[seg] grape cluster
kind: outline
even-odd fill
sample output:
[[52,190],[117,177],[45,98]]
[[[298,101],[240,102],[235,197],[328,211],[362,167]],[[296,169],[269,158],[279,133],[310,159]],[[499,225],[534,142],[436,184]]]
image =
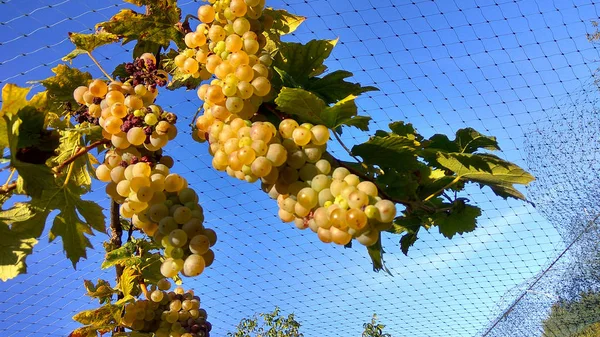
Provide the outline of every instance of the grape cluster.
[[187,48],[176,57],[175,63],[182,71],[207,80],[212,74],[217,78],[198,87],[198,97],[204,101],[204,113],[196,121],[197,139],[209,141],[213,167],[220,171],[225,171],[231,176],[251,183],[260,179],[264,191],[278,201],[280,218],[285,222],[294,222],[299,229],[312,229],[323,242],[347,245],[353,238],[367,246],[377,243],[380,229],[390,224],[396,213],[395,204],[378,196],[377,185],[361,179],[344,168],[336,167],[337,163],[327,152],[326,145],[330,136],[328,128],[322,125],[298,124],[295,120],[285,119],[276,126],[269,122],[251,121],[264,101],[269,101],[271,93],[271,56],[262,50],[265,41],[262,32],[272,24],[272,18],[262,14],[264,0],[222,0],[201,6],[197,12],[201,23],[195,31],[187,34],[185,40]]
[[130,329],[140,332],[153,333],[157,337],[168,337],[172,336],[187,337],[209,337],[212,326],[207,320],[207,314],[205,310],[200,307],[200,298],[191,291],[184,292],[182,288],[178,287],[173,291],[169,291],[171,284],[165,279],[158,282],[158,289],[153,290],[150,294],[150,298],[145,300],[136,300],[125,305],[124,309],[124,313],[121,319],[121,324]]
[[271,92],[270,72],[269,67],[272,61],[270,54],[263,50],[266,40],[262,32],[269,24],[263,19],[264,0],[211,0],[209,4],[201,6],[198,11],[198,17],[202,23],[195,30],[185,35],[185,43],[188,48],[175,57],[174,62],[180,72],[205,80],[215,77],[209,84],[204,84],[198,88],[198,97],[204,101],[205,114],[211,114],[224,121],[228,117],[248,119],[256,112],[263,101]]
[[252,122],[238,118],[228,122],[205,115],[198,118],[196,125],[199,132],[208,134],[209,150],[213,157],[212,165],[215,169],[226,172],[231,176],[249,182],[261,181],[263,190],[278,202],[279,209],[278,214],[283,222],[294,222],[299,229],[309,228],[316,233],[322,242],[346,245],[354,238],[365,246],[370,246],[378,241],[380,227],[392,222],[396,213],[395,203],[378,197],[378,188],[373,182],[364,181],[344,167],[335,167],[337,163],[326,151],[326,145],[330,136],[329,131],[324,125],[314,125],[307,123],[300,125],[293,119],[284,119],[277,128],[269,122]]
[[[165,112],[157,105],[153,104],[158,90],[147,84],[139,84],[133,87],[129,84],[130,80],[124,83],[114,82],[107,84],[101,80],[93,80],[90,85],[77,88],[74,93],[74,98],[91,112],[97,113],[104,137],[110,140],[113,148],[106,153],[103,163],[96,168],[96,178],[106,183],[106,193],[120,205],[120,215],[124,218],[131,219],[133,225],[163,245],[165,258],[161,267],[162,274],[166,277],[174,277],[180,272],[186,276],[198,276],[214,259],[214,254],[209,248],[216,243],[216,235],[213,230],[204,228],[203,224],[204,216],[195,191],[189,188],[186,180],[178,174],[169,172],[173,164],[172,158],[162,155],[162,148],[177,135],[175,114]],[[151,54],[145,54],[134,63],[154,64],[155,60]]]

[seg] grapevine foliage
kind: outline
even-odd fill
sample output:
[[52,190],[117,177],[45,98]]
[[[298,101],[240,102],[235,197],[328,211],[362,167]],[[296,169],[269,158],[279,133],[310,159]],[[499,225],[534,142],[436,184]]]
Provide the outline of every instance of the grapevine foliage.
[[[400,250],[406,254],[417,239],[420,230],[435,227],[448,238],[475,230],[481,209],[459,194],[468,183],[477,184],[504,198],[526,199],[514,185],[526,185],[535,178],[518,166],[490,153],[501,149],[495,138],[468,128],[458,130],[452,138],[438,134],[426,139],[408,122],[391,122],[386,130],[376,130],[367,141],[347,149],[338,136],[349,126],[369,133],[371,117],[358,115],[357,98],[378,88],[351,82],[352,73],[342,70],[329,71],[325,64],[338,40],[313,40],[304,44],[282,41],[282,36],[293,33],[306,18],[266,7],[264,0],[212,0],[200,6],[197,15],[183,18],[175,0],[124,0],[140,10],[124,9],[107,21],[98,23],[94,34],[69,33],[75,49],[62,59],[69,62],[83,53],[93,59],[92,51],[109,44],[134,42],[133,55],[110,74],[100,68],[107,79],[93,79],[91,75],[62,64],[53,69],[54,75],[40,82],[46,89],[31,96],[29,89],[10,84],[3,87],[0,114],[0,146],[7,155],[1,160],[12,173],[0,190],[0,277],[4,282],[26,271],[26,257],[31,254],[52,212],[57,211],[50,228],[50,240],[61,237],[66,255],[75,266],[92,246],[88,236],[104,232],[109,221],[112,236],[105,244],[106,256],[102,268],[117,268],[117,283],[112,287],[108,281],[84,282],[88,295],[99,300],[101,307],[77,314],[74,319],[85,325],[71,336],[90,336],[111,331],[124,336],[168,336],[170,332],[184,336],[208,336],[211,326],[197,296],[180,288],[169,291],[169,280],[197,276],[212,263],[216,232],[203,226],[204,215],[195,191],[174,170],[173,161],[162,148],[178,134],[174,124],[177,116],[155,104],[160,87],[196,89],[203,109],[192,131],[195,141],[208,142],[214,168],[251,183],[260,180],[262,189],[277,201],[279,218],[300,228],[313,230],[321,241],[350,247],[354,241],[366,246],[375,270],[385,270],[381,234],[400,235]],[[106,192],[113,201],[108,222],[99,204],[83,199],[94,178],[107,183]],[[349,152],[345,159],[335,158],[326,149],[332,136]],[[128,232],[126,243],[121,242],[124,231]]]

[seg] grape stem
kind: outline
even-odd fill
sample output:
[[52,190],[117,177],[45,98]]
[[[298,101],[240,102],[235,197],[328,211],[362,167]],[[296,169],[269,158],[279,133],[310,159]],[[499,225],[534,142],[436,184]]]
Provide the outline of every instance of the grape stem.
[[110,141],[106,139],[102,139],[92,143],[89,145],[81,148],[77,151],[70,157],[66,160],[54,168],[53,169],[53,170],[55,174],[59,174],[66,166],[72,163],[80,157],[87,153],[93,149],[98,147],[101,145],[107,144]]
[[13,167],[11,170],[11,172],[5,183],[2,187],[3,190],[8,188],[9,183],[14,175],[16,171],[17,170]]
[[87,52],[87,54],[90,58],[96,65],[100,70],[109,80],[114,81],[114,79],[104,70],[100,64],[91,53],[92,52]]
[[146,285],[142,277],[139,277],[139,285],[143,293],[146,298],[146,299],[150,300],[150,298],[151,298]]
[[16,189],[17,185],[16,181],[9,184],[6,184],[1,187],[0,188],[0,194],[6,194],[10,192],[15,189]]
[[348,148],[339,136],[335,130],[331,130],[334,136],[338,142],[347,153],[366,169],[368,169],[367,165],[362,162],[359,158],[352,154],[351,150]]

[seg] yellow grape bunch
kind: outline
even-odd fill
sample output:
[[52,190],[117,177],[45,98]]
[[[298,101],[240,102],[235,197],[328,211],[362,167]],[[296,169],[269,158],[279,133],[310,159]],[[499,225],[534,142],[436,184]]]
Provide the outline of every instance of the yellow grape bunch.
[[252,183],[260,179],[264,191],[277,200],[281,221],[294,223],[300,229],[311,228],[323,242],[346,245],[354,238],[363,245],[369,246],[377,242],[380,230],[389,227],[396,214],[395,203],[380,198],[376,184],[361,179],[341,166],[328,154],[326,145],[330,136],[329,129],[323,125],[299,124],[294,119],[284,119],[277,127],[270,122],[250,121],[264,101],[269,101],[272,94],[269,79],[272,72],[270,54],[264,51],[264,38],[262,31],[273,21],[260,17],[265,1],[234,0],[230,1],[213,1],[199,8],[198,17],[202,22],[195,31],[186,35],[185,42],[188,48],[176,57],[175,62],[180,70],[204,79],[216,78],[198,88],[198,96],[204,103],[204,113],[196,121],[197,139],[209,141],[213,167],[233,177]]
[[185,35],[185,43],[188,48],[175,57],[174,62],[181,72],[203,80],[209,80],[213,75],[217,77],[210,82],[199,87],[198,96],[204,103],[205,113],[211,114],[222,120],[237,116],[248,120],[258,109],[267,95],[271,92],[270,71],[269,67],[273,61],[270,54],[262,49],[267,42],[262,32],[268,25],[268,20],[259,21],[265,4],[264,0],[220,0],[201,6],[198,11],[198,17],[202,23],[198,25],[194,31]]
[[173,291],[169,291],[171,284],[167,279],[163,279],[158,282],[156,289],[152,290],[148,299],[144,300],[137,300],[125,304],[123,314],[120,319],[120,324],[134,331],[145,333],[152,333],[157,337],[167,337],[171,336],[190,337],[198,336],[209,337],[213,326],[207,320],[207,312],[200,307],[200,297],[196,296],[193,291],[189,290],[186,292],[180,287],[175,288]]
[[[124,218],[130,219],[133,225],[163,245],[165,258],[161,267],[161,273],[166,277],[174,277],[180,272],[185,276],[197,276],[214,261],[214,252],[209,248],[216,243],[216,234],[212,229],[204,228],[203,224],[204,216],[202,207],[198,204],[198,196],[194,190],[188,187],[186,179],[175,173],[171,173],[170,169],[173,165],[173,159],[162,155],[162,148],[177,135],[176,115],[164,111],[160,106],[153,104],[158,92],[156,86],[141,84],[133,86],[127,81],[123,83],[116,81],[108,83],[102,80],[95,79],[87,86],[78,87],[74,92],[74,98],[92,119],[97,117],[97,122],[102,128],[102,133],[112,146],[105,154],[104,162],[96,168],[96,178],[106,183],[106,193],[120,205],[120,215]],[[140,59],[156,62],[152,54],[143,54]]]

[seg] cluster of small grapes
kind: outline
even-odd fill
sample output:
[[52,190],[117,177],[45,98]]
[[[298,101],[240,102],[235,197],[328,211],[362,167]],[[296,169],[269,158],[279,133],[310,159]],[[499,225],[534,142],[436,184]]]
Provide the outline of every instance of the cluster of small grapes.
[[[162,148],[177,135],[175,115],[164,111],[153,103],[158,91],[150,85],[140,84],[133,87],[127,82],[112,82],[108,84],[101,80],[93,80],[90,85],[77,88],[74,93],[75,99],[82,104],[86,104],[90,112],[99,110],[99,124],[103,129],[103,134],[106,139],[110,139],[114,149],[107,151],[103,163],[96,168],[96,176],[100,181],[107,182],[106,191],[111,198],[120,204],[120,216],[131,219],[134,226],[164,245],[166,258],[161,267],[161,271],[165,277],[174,277],[180,272],[186,276],[197,276],[214,260],[214,253],[208,248],[216,243],[216,235],[213,230],[204,228],[202,223],[204,219],[202,207],[198,203],[198,196],[188,185],[187,181],[179,175],[170,172],[173,162],[172,158],[162,155]],[[142,61],[150,65],[156,63],[152,54],[145,54],[135,63]]]
[[210,0],[210,4],[201,6],[198,11],[198,17],[202,23],[195,30],[185,35],[185,43],[188,48],[175,57],[174,62],[180,71],[203,80],[210,79],[213,74],[217,77],[210,82],[199,87],[198,96],[204,103],[205,114],[214,115],[219,119],[224,120],[231,116],[249,119],[258,109],[267,95],[271,92],[270,72],[269,67],[272,62],[270,54],[262,50],[267,42],[261,31],[267,28],[263,19],[264,0]]
[[158,86],[165,86],[168,81],[168,74],[163,70],[158,69],[156,59],[149,57],[140,57],[132,62],[126,63],[124,67],[129,79],[131,79],[133,85],[136,86],[142,84],[149,88],[155,89]]
[[200,298],[194,294],[190,289],[186,293],[182,288],[178,287],[172,291],[168,291],[171,286],[168,280],[164,279],[158,282],[158,289],[153,290],[150,294],[150,298],[145,300],[139,300],[126,304],[124,308],[124,313],[121,319],[121,324],[128,328],[138,332],[153,333],[157,337],[209,337],[212,326],[207,320],[207,314],[205,310],[200,307]]
[[378,241],[380,229],[393,221],[396,213],[395,203],[379,198],[377,186],[373,182],[363,181],[343,167],[335,167],[337,163],[326,151],[326,145],[330,136],[328,128],[322,125],[314,125],[307,123],[300,125],[293,119],[284,119],[277,128],[269,122],[252,122],[238,118],[226,123],[206,114],[199,117],[196,124],[199,133],[207,133],[210,145],[209,150],[213,157],[212,165],[215,169],[227,172],[230,176],[253,183],[261,178],[262,189],[278,202],[280,218],[285,222],[295,222],[296,227],[302,229],[311,228],[323,242],[346,245],[354,238],[368,247]]
[[270,77],[272,60],[269,54],[261,51],[264,46],[263,28],[273,23],[261,14],[265,1],[251,0],[224,0],[201,6],[198,11],[198,17],[202,22],[195,31],[186,35],[185,42],[189,48],[176,57],[175,62],[180,70],[205,79],[215,74],[216,79],[199,87],[197,96],[204,101],[204,114],[196,120],[197,139],[209,141],[213,167],[218,170],[225,171],[231,176],[251,183],[261,179],[263,190],[279,202],[279,217],[286,222],[294,221],[297,227],[302,229],[309,228],[316,232],[322,241],[345,245],[354,238],[368,246],[374,244],[379,238],[379,224],[390,224],[396,212],[394,203],[380,198],[376,186],[370,182],[363,182],[355,175],[342,168],[338,168],[331,172],[335,162],[326,151],[326,144],[330,136],[328,128],[322,125],[301,124],[291,119],[283,120],[278,127],[269,122],[250,121],[271,91]]

